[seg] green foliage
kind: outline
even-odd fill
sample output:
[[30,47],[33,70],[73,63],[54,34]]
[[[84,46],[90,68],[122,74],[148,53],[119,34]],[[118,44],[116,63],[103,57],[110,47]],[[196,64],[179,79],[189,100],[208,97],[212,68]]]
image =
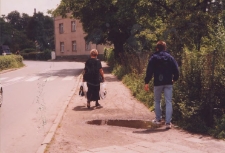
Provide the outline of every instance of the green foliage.
[[[148,107],[152,110],[153,108],[153,93],[151,92],[149,93],[144,90],[144,84],[143,79],[144,81],[144,75],[142,74],[137,74],[138,71],[135,69],[136,67],[135,59],[132,58],[136,58],[136,56],[131,54],[126,54],[125,58],[128,59],[129,64],[124,65],[118,64],[114,57],[114,53],[112,49],[105,49],[105,54],[104,52],[106,62],[113,68],[112,73],[118,77],[118,79],[121,79],[126,86],[130,89],[132,93],[137,99],[141,101]],[[152,84],[149,86],[151,86],[150,89],[152,89]]]
[[25,53],[21,53],[21,57],[22,55],[24,59],[35,60],[47,60],[51,59],[51,51],[50,50],[46,50],[41,52],[35,52],[37,51],[33,52]]
[[54,22],[52,18],[48,16],[44,16],[43,13],[37,12],[39,13],[37,13],[33,15],[28,23],[27,28],[27,36],[28,38],[36,43],[35,45],[36,45],[37,50],[41,50],[42,51],[46,49],[54,49]]
[[121,54],[121,59],[119,63],[115,60],[114,55],[114,50],[111,48],[107,49],[105,49],[104,53],[104,57],[105,59],[112,68],[113,66],[113,72],[120,80],[126,74],[132,73],[136,73],[140,74],[144,71],[146,63],[145,61],[148,59],[148,52],[142,52],[141,54],[137,53],[129,53]]
[[21,17],[19,12],[15,10],[15,11],[10,12],[6,17],[8,21],[11,25],[18,26],[19,20],[20,16]]
[[34,48],[25,48],[27,49],[22,49],[24,50],[20,51],[21,54],[26,53],[35,52],[37,50]]
[[195,116],[194,118],[190,118],[187,120],[179,120],[179,122],[174,121],[176,122],[175,123],[181,127],[185,130],[195,133],[206,134],[208,134],[209,127],[201,120],[200,116]]
[[118,64],[115,64],[113,69],[112,73],[118,77],[118,79],[120,79],[121,80],[126,73],[127,75],[127,71],[126,67],[123,66]]
[[12,68],[19,68],[23,66],[24,66],[23,61],[22,63],[23,59],[22,56],[18,55],[9,55],[5,56],[0,56],[0,71]]
[[224,115],[220,118],[215,118],[216,123],[214,127],[212,128],[211,129],[209,133],[213,136],[220,139],[224,139],[225,141],[225,115]]
[[[0,30],[0,36],[1,34],[0,40],[0,44],[5,44],[9,46],[11,50],[12,53],[14,53],[18,50],[20,50],[24,48],[33,47],[35,47],[34,43],[28,39],[27,40],[26,31],[26,27],[28,20],[29,22],[29,17],[27,14],[23,14],[22,17],[20,16],[19,12],[15,11],[10,12],[5,18],[1,18],[0,19],[0,25],[1,23]],[[6,18],[8,22],[7,23],[5,19]]]
[[[52,14],[66,16],[66,13],[72,12],[72,17],[79,19],[82,22],[84,30],[87,34],[86,40],[102,44],[109,43],[114,45],[114,50],[105,51],[105,59],[113,69],[113,73],[123,80],[131,90],[134,96],[145,103],[152,105],[153,98],[152,94],[147,94],[142,87],[148,55],[155,50],[155,42],[161,39],[166,41],[168,50],[175,58],[178,62],[180,69],[180,80],[174,84],[174,98],[173,96],[174,110],[173,120],[182,127],[193,132],[204,133],[208,133],[209,128],[216,127],[224,121],[222,117],[225,113],[225,81],[224,77],[225,73],[225,50],[224,3],[219,0],[211,1],[200,1],[192,0],[186,1],[174,0],[170,1],[164,0],[157,1],[139,0],[129,0],[131,1],[117,0],[98,1],[86,0],[82,1],[78,0],[62,0],[60,5]],[[215,137],[224,137],[224,131],[219,128],[212,132]]]
[[15,59],[16,63],[20,66],[19,67],[23,66],[23,57],[20,55],[10,55]]
[[224,66],[225,64],[224,60],[225,56],[224,51],[204,52],[198,52],[193,51],[191,52],[186,50],[182,56],[182,65],[180,69],[181,76],[179,80],[174,86],[174,120],[177,121],[177,124],[184,128],[193,132],[203,133],[207,133],[210,128],[214,125],[218,126],[218,122],[213,122],[213,116],[216,116],[216,118],[221,118],[222,115],[225,114],[224,107],[225,109],[225,95],[222,93],[225,93],[224,87],[225,87],[224,75],[220,72],[225,72]]
[[[127,1],[121,0],[116,1],[114,0],[109,0],[105,1],[99,0],[95,1],[89,0],[82,1],[78,0],[62,0],[60,4],[57,9],[52,12],[54,16],[62,15],[64,17],[68,15],[67,13],[71,12],[72,13],[71,17],[78,19],[82,22],[83,28],[86,33],[87,33],[86,40],[98,44],[107,44],[109,43],[114,45],[115,58],[117,58],[121,55],[119,54],[124,52],[124,45],[126,44],[127,48],[132,48],[136,51],[148,50],[151,46],[151,42],[156,41],[157,39],[158,32],[161,32],[161,27],[163,27],[162,20],[156,17],[156,13],[152,12],[157,11],[157,7],[153,6],[151,3],[146,0],[131,0]],[[149,15],[148,12],[154,13]],[[148,9],[150,8],[155,10]],[[146,12],[143,12],[144,9]]]
[[[210,134],[218,138],[224,138],[224,117],[221,116],[225,113],[225,100],[224,102],[225,96],[223,93],[225,93],[225,81],[223,73],[225,73],[224,64],[225,66],[224,60],[225,56],[224,52],[220,51],[215,52],[205,51],[206,52],[190,51],[186,49],[182,56],[181,66],[180,69],[180,79],[174,84],[173,109],[173,122],[181,127],[186,130],[197,133]],[[135,97],[146,105],[152,111],[154,108],[154,101],[153,92],[144,92],[144,86],[145,68],[140,74],[135,68],[137,63],[133,61],[133,63],[128,60],[124,63],[130,63],[121,65],[117,63],[114,63],[113,72],[119,79],[122,79],[123,83],[130,89],[132,93]],[[129,54],[124,58],[134,61],[135,54],[133,55]],[[211,123],[210,120],[210,109],[213,109],[212,114],[214,117],[215,122]],[[214,66],[214,74],[213,83],[210,79],[213,71]],[[152,91],[153,87],[153,82],[151,82],[149,86],[151,91]],[[213,58],[215,58],[215,65],[213,66]],[[146,63],[142,65],[147,65],[147,58],[144,63]],[[165,103],[162,103],[162,107],[165,108]],[[210,108],[211,102],[213,104]],[[162,96],[162,102],[164,101]]]
[[104,58],[107,62],[109,66],[114,67],[115,61],[114,55],[113,48],[105,48],[104,51]]
[[128,72],[134,73],[141,74],[145,71],[146,66],[146,62],[149,58],[149,54],[151,53],[147,52],[144,52],[144,51],[142,52],[130,52],[124,53],[121,60],[120,60],[122,65],[123,65],[127,68]]
[[[21,51],[22,50],[26,48],[37,48],[37,49],[42,51],[48,49],[49,49],[53,50],[55,46],[54,43],[54,26],[53,22],[54,22],[52,18],[48,16],[44,16],[43,13],[37,13],[32,16],[27,15],[29,14],[22,13],[22,15],[17,11],[12,11],[6,16],[0,17],[0,45],[3,44],[8,45],[10,48],[12,53],[14,53],[19,50]],[[36,45],[35,43],[36,40]]]
[[11,40],[11,36],[13,29],[12,25],[8,24],[10,23],[4,22],[6,21],[2,18],[0,18],[0,45],[5,45],[3,44],[7,45],[7,42],[8,44]]
[[[135,97],[140,101],[144,103],[147,107],[152,109],[152,107],[154,104],[154,100],[153,93],[151,92],[146,92],[144,89],[144,84],[143,79],[144,81],[144,77],[145,76],[132,73],[131,73],[124,75],[124,77],[122,79],[123,83],[130,89],[134,97]],[[152,83],[150,86],[150,89],[152,89]]]

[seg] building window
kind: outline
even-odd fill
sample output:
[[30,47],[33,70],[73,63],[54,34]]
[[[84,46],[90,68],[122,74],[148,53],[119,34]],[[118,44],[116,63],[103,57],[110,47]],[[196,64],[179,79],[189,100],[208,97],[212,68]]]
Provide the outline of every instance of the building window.
[[71,21],[71,31],[74,32],[76,31],[76,25],[75,21]]
[[64,52],[64,42],[60,42],[60,52]]
[[76,51],[76,46],[77,48],[76,44],[76,41],[72,41],[72,51]]
[[90,42],[85,41],[85,50],[88,51],[89,51],[91,47]]
[[62,34],[63,32],[63,23],[60,23],[59,26],[59,33]]

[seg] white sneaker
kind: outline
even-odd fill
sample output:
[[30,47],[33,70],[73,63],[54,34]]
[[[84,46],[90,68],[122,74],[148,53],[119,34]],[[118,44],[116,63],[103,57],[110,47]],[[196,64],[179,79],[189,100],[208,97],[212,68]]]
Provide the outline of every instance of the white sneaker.
[[161,124],[161,120],[158,120],[154,119],[153,118],[152,123],[157,124]]
[[166,123],[166,129],[171,129],[172,125],[171,123]]

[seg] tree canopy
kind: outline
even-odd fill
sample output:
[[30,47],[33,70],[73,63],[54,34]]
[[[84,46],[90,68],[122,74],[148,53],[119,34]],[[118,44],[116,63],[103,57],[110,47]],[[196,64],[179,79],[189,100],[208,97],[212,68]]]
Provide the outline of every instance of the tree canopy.
[[5,44],[3,45],[8,45],[13,53],[17,51],[18,50],[22,50],[28,48],[37,48],[38,50],[42,50],[49,49],[53,50],[55,46],[54,45],[54,25],[53,20],[52,18],[48,16],[44,16],[43,13],[39,12],[34,14],[33,16],[29,16],[28,14],[24,13],[20,14],[17,10],[11,12],[7,15],[2,15],[2,17],[0,17],[0,45]]
[[125,1],[119,0],[120,1],[112,0],[108,0],[104,1],[98,0],[92,1],[94,0],[87,0],[83,1],[79,0],[62,0],[60,6],[52,14],[66,16],[66,13],[72,12],[72,17],[79,19],[82,22],[84,30],[87,34],[86,40],[99,44],[105,44],[110,43],[114,45],[115,49],[116,55],[119,53],[124,51],[123,45],[126,43],[129,38],[135,35],[135,33],[140,32],[139,30],[144,28],[135,25],[140,25],[140,21],[138,15],[139,5],[142,5],[142,1],[136,0]]
[[183,46],[193,49],[200,50],[205,44],[212,45],[209,40],[214,38],[217,33],[216,30],[224,15],[224,0],[192,0],[188,1],[180,0],[131,0],[127,1],[121,0],[62,0],[58,8],[53,11],[53,16],[61,15],[64,17],[71,12],[73,17],[80,20],[82,22],[84,31],[87,33],[86,39],[95,43],[100,44],[110,43],[114,44],[116,56],[127,47],[136,51],[149,49],[153,47],[152,43],[160,39],[166,40],[171,47],[171,50],[182,50]]
[[53,49],[54,47],[54,25],[53,20],[52,18],[48,16],[44,16],[43,13],[39,12],[37,13],[35,13],[31,18],[27,26],[27,35],[29,39],[34,41],[35,42],[36,42],[37,47],[42,50],[47,48],[49,49]]

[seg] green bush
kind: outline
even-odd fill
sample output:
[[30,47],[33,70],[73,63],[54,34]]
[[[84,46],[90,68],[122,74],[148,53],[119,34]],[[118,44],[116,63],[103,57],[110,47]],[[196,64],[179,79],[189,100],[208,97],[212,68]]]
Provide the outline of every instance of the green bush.
[[24,59],[31,60],[47,60],[51,59],[51,51],[49,50],[45,50],[41,52],[35,52],[37,51],[33,52],[25,53],[21,53],[21,55],[22,55]]
[[114,64],[116,64],[116,61],[115,61],[113,48],[105,48],[104,51],[104,60],[107,61],[107,62],[110,67],[114,67]]
[[25,48],[27,49],[23,49],[20,53],[23,53],[21,54],[26,53],[35,52],[37,50],[34,48]]
[[[201,52],[184,50],[181,60],[180,71],[180,79],[174,84],[173,108],[173,123],[188,131],[199,133],[208,134],[220,139],[225,139],[225,94],[225,81],[224,77],[225,73],[225,52],[221,51],[213,52]],[[134,96],[152,110],[154,109],[153,84],[152,80],[149,85],[151,91],[149,92],[144,91],[144,80],[146,68],[148,62],[147,58],[142,58],[142,64],[137,65],[140,56],[128,54],[124,54],[123,61],[125,62],[119,65],[113,57],[113,50],[105,52],[106,62],[110,61],[111,65],[113,65],[113,72],[131,91]],[[162,96],[162,107],[165,108],[165,103]],[[211,122],[210,118],[213,114],[214,119]],[[142,69],[137,70],[138,66]]]
[[126,67],[123,66],[118,64],[115,64],[113,69],[112,73],[117,76],[117,78],[121,80],[122,79],[124,75],[126,75],[128,71],[127,71]]
[[[138,66],[137,65],[138,63],[136,62],[138,59],[137,55],[128,54],[124,54],[125,58],[122,60],[120,60],[130,64],[118,64],[116,60],[114,58],[114,54],[113,49],[105,49],[104,56],[106,61],[112,68],[112,72],[118,79],[122,80],[125,85],[129,88],[134,96],[139,100],[143,102],[146,106],[152,110],[153,108],[154,101],[153,94],[152,92],[146,92],[144,89],[144,77],[145,75],[143,73],[139,74],[138,73],[139,70],[137,70]],[[142,72],[145,72],[145,69],[143,65],[146,65],[146,63],[148,56],[146,57],[146,54],[144,54],[145,56],[145,60],[144,58],[141,62],[142,66]],[[152,83],[149,85],[152,86]],[[151,87],[150,87],[151,89],[153,88]]]
[[[144,89],[144,77],[143,75],[139,75],[134,73],[130,73],[125,75],[124,76],[122,80],[125,85],[130,89],[134,97],[135,97],[140,101],[144,103],[145,105],[146,106],[152,110],[153,110],[154,101],[153,92],[152,92],[153,90],[149,92],[146,92]],[[153,89],[152,82],[150,85],[150,89]]]
[[23,61],[23,60],[22,56],[18,55],[9,55],[5,56],[0,56],[0,71],[12,68],[18,68],[24,66]]
[[[224,69],[225,62],[224,60],[225,56],[223,51],[214,52],[202,52],[188,51],[186,50],[182,56],[182,67],[180,67],[180,78],[178,82],[174,86],[174,107],[173,120],[179,125],[183,128],[190,131],[200,133],[207,133],[214,126],[219,127],[218,123],[214,118],[220,119],[225,112],[224,107],[225,109],[225,82],[223,72],[225,72],[225,67]],[[218,129],[218,133],[214,131],[215,135],[213,136],[217,137],[220,132]],[[224,135],[221,133],[220,137]]]
[[220,118],[215,118],[216,123],[214,127],[210,129],[209,133],[213,136],[220,139],[224,139],[225,141],[225,114]]

